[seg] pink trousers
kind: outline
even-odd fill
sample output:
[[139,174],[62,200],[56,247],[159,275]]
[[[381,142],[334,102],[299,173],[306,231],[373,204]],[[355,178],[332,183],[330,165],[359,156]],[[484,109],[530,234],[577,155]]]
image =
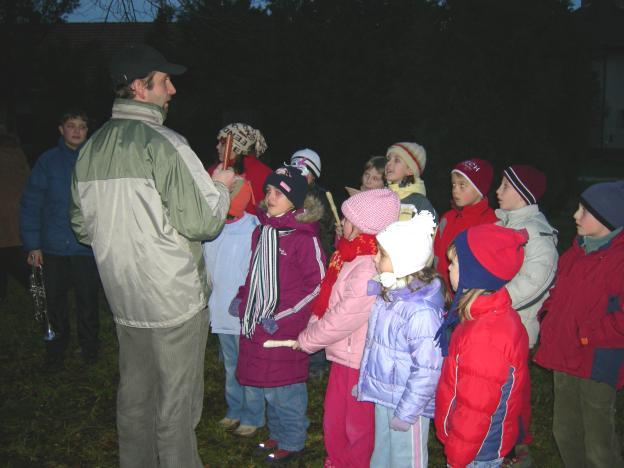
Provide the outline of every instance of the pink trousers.
[[357,386],[359,371],[336,363],[332,363],[324,403],[324,416],[323,421],[324,441],[328,457],[325,463],[325,467],[348,468],[358,468],[369,467],[371,457],[374,447],[375,416],[374,404],[367,402],[359,402],[353,395],[353,387]]

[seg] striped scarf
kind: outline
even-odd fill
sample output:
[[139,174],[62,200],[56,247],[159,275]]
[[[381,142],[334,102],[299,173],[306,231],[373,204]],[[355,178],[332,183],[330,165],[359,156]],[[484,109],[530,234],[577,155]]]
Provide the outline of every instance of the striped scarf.
[[242,332],[248,339],[252,336],[256,327],[263,319],[272,317],[279,300],[278,275],[277,261],[278,257],[278,232],[274,227],[264,225],[260,227],[260,234],[257,246],[254,253],[250,270],[249,292],[242,322]]

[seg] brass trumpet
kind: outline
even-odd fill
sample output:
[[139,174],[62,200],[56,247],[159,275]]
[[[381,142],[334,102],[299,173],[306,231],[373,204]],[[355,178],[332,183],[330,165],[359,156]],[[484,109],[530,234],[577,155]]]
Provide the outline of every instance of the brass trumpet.
[[39,322],[45,322],[46,329],[44,333],[44,341],[52,341],[56,339],[56,334],[53,329],[50,322],[47,310],[47,302],[44,284],[43,269],[42,265],[35,266],[34,257],[31,257],[32,265],[30,279],[30,292],[33,300],[35,312],[35,320]]

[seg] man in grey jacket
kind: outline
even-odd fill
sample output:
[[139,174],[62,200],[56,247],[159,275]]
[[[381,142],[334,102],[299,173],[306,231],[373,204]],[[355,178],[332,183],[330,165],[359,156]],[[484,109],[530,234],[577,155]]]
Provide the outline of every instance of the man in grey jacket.
[[92,246],[107,298],[113,313],[118,336],[120,378],[117,401],[117,425],[121,467],[202,467],[194,431],[200,419],[203,399],[203,362],[208,329],[207,299],[209,294],[200,242],[220,233],[229,207],[229,190],[233,177],[232,171],[218,171],[210,178],[184,137],[163,125],[170,99],[176,91],[169,76],[184,73],[185,67],[170,63],[156,49],[143,45],[130,45],[120,50],[112,60],[111,71],[117,97],[113,105],[112,118],[89,139],[78,157],[72,183],[71,223],[78,239]]

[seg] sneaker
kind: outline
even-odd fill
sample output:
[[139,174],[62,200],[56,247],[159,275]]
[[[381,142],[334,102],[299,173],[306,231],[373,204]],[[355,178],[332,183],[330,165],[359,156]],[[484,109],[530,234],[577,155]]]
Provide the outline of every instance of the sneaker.
[[272,463],[286,463],[291,461],[301,453],[300,451],[289,451],[282,449],[277,449],[276,451],[271,453],[266,457],[265,461]]
[[233,434],[243,437],[253,437],[258,431],[258,427],[249,425],[248,425],[243,424],[239,425],[237,429],[233,431]]
[[220,427],[226,430],[234,430],[239,423],[239,419],[227,418],[229,417],[225,417],[219,421],[218,424]]
[[278,444],[278,441],[273,439],[267,439],[257,445],[257,449],[265,451],[271,450],[277,448]]

